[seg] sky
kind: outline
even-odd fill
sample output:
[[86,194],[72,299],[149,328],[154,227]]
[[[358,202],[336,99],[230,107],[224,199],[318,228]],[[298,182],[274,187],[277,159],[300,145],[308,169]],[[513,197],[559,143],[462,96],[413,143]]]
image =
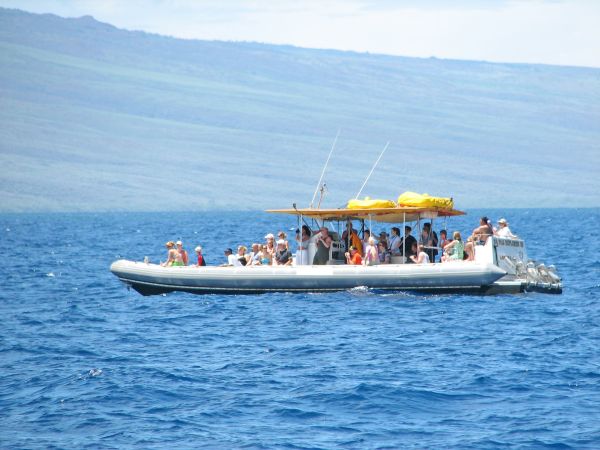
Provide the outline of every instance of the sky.
[[233,41],[247,41],[293,45],[301,47],[334,49],[407,56],[458,59],[600,67],[600,0],[275,0],[0,0],[0,6],[40,13],[52,13],[65,17],[93,16],[98,20],[129,30],[139,30],[182,38]]

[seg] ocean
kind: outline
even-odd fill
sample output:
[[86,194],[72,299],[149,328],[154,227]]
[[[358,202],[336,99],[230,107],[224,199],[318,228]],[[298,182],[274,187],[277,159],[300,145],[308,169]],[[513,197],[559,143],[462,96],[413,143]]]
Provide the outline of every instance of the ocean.
[[[0,214],[0,241],[5,259],[0,268],[0,448],[250,448],[328,449],[433,448],[473,449],[506,448],[599,449],[600,445],[600,243],[595,229],[600,219],[600,209],[513,209],[469,212],[467,216],[433,224],[435,229],[470,231],[484,212],[495,220],[506,216],[512,230],[525,239],[530,257],[556,266],[565,283],[563,295],[531,294],[493,296],[430,295],[396,292],[383,294],[362,289],[335,293],[228,296],[174,293],[146,298],[127,288],[109,272],[109,264],[118,258],[163,260],[165,241],[181,239],[192,256],[195,245],[202,244],[208,264],[223,264],[223,248],[261,241],[266,233],[284,230],[293,235],[296,219],[259,212]],[[373,224],[375,232],[390,228]]]

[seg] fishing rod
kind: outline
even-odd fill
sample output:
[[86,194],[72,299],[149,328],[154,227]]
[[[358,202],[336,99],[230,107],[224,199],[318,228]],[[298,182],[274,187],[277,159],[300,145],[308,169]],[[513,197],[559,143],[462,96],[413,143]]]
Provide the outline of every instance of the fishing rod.
[[385,146],[372,168],[364,182],[359,191],[355,197],[357,199],[359,199],[360,193],[361,195],[363,189],[366,185],[370,177],[375,169],[381,158],[387,149],[390,143],[390,141],[388,141]]
[[[327,167],[332,154],[338,139],[341,130],[339,128],[335,138],[327,159],[318,182],[310,204],[310,208],[312,208],[318,191],[324,176]],[[323,189],[322,187],[321,189],[322,193],[321,195],[321,199],[322,199]],[[320,201],[319,204],[320,206]]]

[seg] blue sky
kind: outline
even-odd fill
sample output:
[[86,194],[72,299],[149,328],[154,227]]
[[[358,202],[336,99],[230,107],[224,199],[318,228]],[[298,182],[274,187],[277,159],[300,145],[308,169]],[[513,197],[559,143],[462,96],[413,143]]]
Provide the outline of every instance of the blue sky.
[[511,62],[519,62],[600,67],[600,1],[592,0],[315,0],[243,1],[239,0],[0,0],[0,6],[17,8],[33,12],[49,12],[68,17],[88,15],[122,28],[151,32],[185,38],[234,41],[253,41],[316,48],[330,48],[397,55]]

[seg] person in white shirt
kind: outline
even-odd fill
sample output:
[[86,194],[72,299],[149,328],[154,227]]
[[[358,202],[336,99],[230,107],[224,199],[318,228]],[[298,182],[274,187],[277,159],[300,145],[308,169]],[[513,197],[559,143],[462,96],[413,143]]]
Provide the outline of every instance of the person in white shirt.
[[224,266],[239,266],[241,267],[242,265],[237,256],[233,254],[232,250],[231,248],[227,248],[224,252],[225,256],[227,259],[227,264],[224,264]]
[[397,227],[392,227],[391,230],[391,235],[389,241],[389,249],[391,254],[395,256],[396,255],[400,255],[400,243],[401,245],[400,229]]
[[417,253],[417,248],[418,250],[418,254],[417,256],[411,255],[410,258],[414,264],[429,264],[430,262],[429,256],[424,250],[424,246],[421,244],[417,244],[416,242],[412,244],[413,250],[413,252]]
[[508,222],[503,218],[501,218],[498,222],[499,228],[495,233],[496,236],[506,238],[516,238],[516,237],[511,231],[508,226]]

